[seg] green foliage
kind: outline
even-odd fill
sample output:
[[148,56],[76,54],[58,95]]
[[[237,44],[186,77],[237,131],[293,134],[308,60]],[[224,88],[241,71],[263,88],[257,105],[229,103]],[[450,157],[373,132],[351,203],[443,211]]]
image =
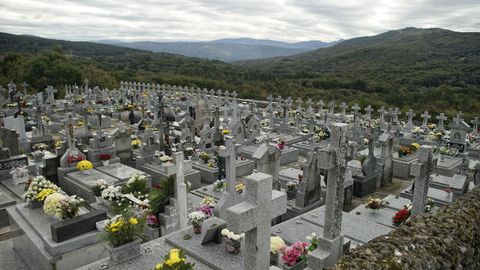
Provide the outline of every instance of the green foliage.
[[93,84],[101,87],[116,88],[119,81],[140,81],[205,88],[236,90],[242,98],[266,98],[269,94],[327,100],[346,101],[351,105],[356,102],[361,106],[372,105],[375,109],[381,106],[398,107],[402,110],[411,108],[417,111],[427,110],[431,113],[445,112],[450,119],[458,110],[464,111],[467,118],[473,118],[480,108],[480,34],[455,32],[439,29],[420,29],[409,28],[388,32],[375,36],[350,39],[334,46],[288,57],[236,62],[232,64],[163,53],[155,53],[101,44],[44,39],[30,36],[19,36],[0,33],[0,84],[5,85],[11,80],[18,82],[27,81],[34,91],[42,91],[48,84],[57,87],[59,97],[63,95],[64,84],[81,84],[86,77]]
[[162,212],[165,206],[168,205],[168,201],[173,195],[173,185],[174,181],[173,177],[169,177],[167,181],[163,181],[152,189],[148,195],[150,206],[150,210],[151,214],[156,215]]

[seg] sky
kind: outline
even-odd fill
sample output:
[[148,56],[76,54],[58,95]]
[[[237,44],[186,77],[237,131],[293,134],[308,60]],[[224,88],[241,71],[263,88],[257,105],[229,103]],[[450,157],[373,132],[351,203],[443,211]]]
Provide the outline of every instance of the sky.
[[291,42],[310,40],[330,41],[377,34],[390,30],[411,27],[427,28],[436,27],[465,32],[480,32],[480,0],[261,0],[87,0],[0,0],[0,32],[37,35],[41,37],[71,40],[112,40],[135,41],[143,40],[162,41],[197,41],[239,37],[277,40]]

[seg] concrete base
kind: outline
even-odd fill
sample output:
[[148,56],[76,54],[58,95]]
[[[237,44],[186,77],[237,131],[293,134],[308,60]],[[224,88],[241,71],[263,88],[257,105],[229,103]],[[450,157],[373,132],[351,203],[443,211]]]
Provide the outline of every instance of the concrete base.
[[343,255],[343,236],[341,236],[331,240],[329,239],[319,238],[318,248],[311,253],[308,258],[308,262],[309,268],[307,269],[323,269],[327,267],[333,267],[341,256]]
[[372,193],[375,192],[376,188],[377,177],[375,176],[368,178],[367,178],[363,176],[359,176],[354,178],[353,191],[353,195],[357,197],[362,197]]

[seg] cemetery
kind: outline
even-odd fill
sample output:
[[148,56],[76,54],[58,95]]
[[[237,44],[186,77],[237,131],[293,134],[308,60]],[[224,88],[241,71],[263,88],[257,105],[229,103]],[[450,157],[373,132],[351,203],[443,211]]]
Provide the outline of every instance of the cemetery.
[[235,91],[139,82],[121,81],[116,89],[102,89],[85,80],[82,85],[65,85],[65,96],[60,97],[53,85],[36,94],[27,91],[28,84],[9,83],[6,89],[0,87],[0,269],[120,269],[236,269],[240,270],[299,269],[480,269],[480,205],[480,130],[478,118],[466,119],[461,111],[450,120],[445,112],[438,115],[369,105],[362,109],[355,101],[303,99],[270,95],[266,100],[239,99]]

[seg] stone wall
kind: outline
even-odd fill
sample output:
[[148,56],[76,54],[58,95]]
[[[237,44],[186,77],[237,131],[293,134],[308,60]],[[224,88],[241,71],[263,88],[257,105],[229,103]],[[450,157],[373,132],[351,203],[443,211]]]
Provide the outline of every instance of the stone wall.
[[387,235],[376,238],[367,244],[352,251],[350,255],[343,257],[337,264],[335,269],[395,269],[480,269],[480,186],[456,200],[453,204],[442,209],[434,214],[414,218],[407,224],[401,226]]

